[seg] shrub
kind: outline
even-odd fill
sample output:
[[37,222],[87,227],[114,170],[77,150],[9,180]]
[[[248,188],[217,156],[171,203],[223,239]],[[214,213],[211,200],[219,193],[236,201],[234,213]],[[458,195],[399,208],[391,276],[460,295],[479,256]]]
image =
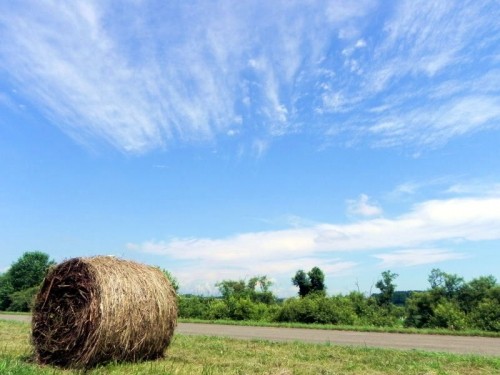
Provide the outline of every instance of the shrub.
[[279,309],[278,305],[268,305],[264,303],[252,301],[248,296],[243,297],[233,296],[226,298],[221,298],[194,296],[180,296],[179,303],[180,317],[184,318],[188,318],[212,320],[219,320],[223,319],[238,320],[272,321],[276,313]]
[[406,327],[427,328],[431,327],[431,322],[434,315],[434,307],[439,299],[439,296],[430,292],[415,292],[406,300],[406,310],[407,316],[404,323]]
[[301,299],[295,298],[286,299],[277,317],[277,321],[282,322],[293,322],[314,323],[315,321],[312,305],[313,302],[311,298],[306,297]]
[[447,300],[442,300],[433,308],[433,315],[429,321],[429,327],[436,328],[443,328],[455,330],[460,330],[464,329],[468,327],[466,314],[461,310],[456,302]]
[[360,316],[359,318],[362,324],[371,326],[384,327],[390,327],[401,326],[405,315],[405,311],[403,307],[396,306],[390,305],[386,307],[380,307],[375,304],[370,304],[367,312],[365,316]]
[[238,320],[259,320],[258,308],[258,304],[254,303],[248,298],[241,298],[231,297],[226,300],[229,312],[229,319]]
[[276,320],[282,322],[295,322],[308,323],[353,325],[356,321],[356,315],[349,300],[344,297],[338,296],[328,298],[318,295],[310,295],[303,298],[291,298],[285,301],[281,309],[277,315]]
[[213,299],[215,300],[212,300],[209,306],[208,314],[203,317],[203,319],[211,319],[209,320],[218,319],[230,319],[230,312],[225,300],[217,299]]
[[214,298],[209,298],[198,296],[179,296],[178,300],[179,308],[179,316],[183,318],[202,319],[211,319],[209,318],[211,307],[211,303]]
[[33,306],[34,302],[35,295],[36,295],[40,287],[36,286],[34,287],[28,288],[20,291],[14,292],[10,294],[10,298],[11,302],[7,310],[10,311],[23,312],[27,312],[31,310]]
[[475,310],[470,314],[471,321],[474,328],[490,331],[500,332],[500,302],[495,299],[485,299],[479,303]]

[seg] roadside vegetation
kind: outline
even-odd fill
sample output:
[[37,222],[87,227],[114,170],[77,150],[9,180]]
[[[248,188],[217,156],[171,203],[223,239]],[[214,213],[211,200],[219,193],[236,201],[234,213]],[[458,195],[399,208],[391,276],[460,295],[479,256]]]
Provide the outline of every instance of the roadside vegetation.
[[[346,295],[328,295],[325,284],[325,275],[318,266],[306,272],[299,269],[291,279],[291,283],[299,289],[297,297],[280,300],[271,291],[272,283],[268,276],[256,276],[246,280],[222,280],[216,284],[220,296],[178,295],[180,318],[184,320],[198,321],[237,322],[243,324],[299,326],[309,325],[324,328],[370,330],[389,332],[423,332],[500,336],[500,285],[493,276],[482,276],[466,282],[460,275],[446,273],[439,269],[433,269],[428,277],[429,287],[426,291],[396,291],[396,280],[398,275],[388,270],[383,272],[375,285],[379,293],[364,294],[356,290]],[[0,275],[0,310],[13,311],[29,311],[34,296],[47,271],[54,263],[47,254],[39,252],[29,252],[22,255],[5,273]],[[180,285],[173,275],[164,270],[165,274],[171,281],[177,291]]]
[[396,292],[395,280],[398,275],[389,271],[384,271],[376,285],[380,293],[368,295],[355,291],[345,295],[328,296],[324,284],[324,277],[320,269],[315,267],[308,274],[300,269],[291,281],[299,287],[299,296],[281,301],[274,297],[270,291],[271,284],[266,276],[254,277],[247,282],[228,280],[218,283],[221,297],[188,296],[184,295],[179,296],[180,317],[184,318],[214,321],[221,320],[242,322],[247,321],[260,322],[260,324],[272,323],[324,325],[337,328],[357,327],[361,330],[382,330],[386,332],[407,332],[419,329],[434,333],[448,333],[481,334],[487,332],[496,337],[500,331],[500,286],[493,276],[483,276],[467,282],[460,276],[433,269],[429,276],[429,289],[424,291]]
[[[85,372],[90,375],[111,374],[176,374],[180,375],[213,374],[260,374],[277,375],[306,374],[459,374],[475,375],[500,373],[500,358],[469,355],[464,355],[365,348],[361,347],[345,347],[326,344],[321,345],[297,343],[277,343],[262,341],[250,341],[211,337],[175,335],[164,359],[133,364],[117,364],[111,363]],[[30,330],[29,323],[9,322],[0,320],[0,373],[7,375],[37,375],[78,374],[81,372],[37,365],[32,361],[31,347],[29,343]]]

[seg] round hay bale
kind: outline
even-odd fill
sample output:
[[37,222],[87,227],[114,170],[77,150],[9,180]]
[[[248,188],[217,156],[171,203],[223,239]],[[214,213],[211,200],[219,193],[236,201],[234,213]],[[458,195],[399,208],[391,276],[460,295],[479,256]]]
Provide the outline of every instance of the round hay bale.
[[87,258],[76,258],[65,261],[51,270],[44,281],[42,287],[35,300],[32,322],[32,340],[38,362],[66,367],[86,368],[110,361],[136,361],[161,357],[169,344],[173,335],[177,320],[177,301],[175,292],[170,282],[161,270],[133,262],[106,256]]

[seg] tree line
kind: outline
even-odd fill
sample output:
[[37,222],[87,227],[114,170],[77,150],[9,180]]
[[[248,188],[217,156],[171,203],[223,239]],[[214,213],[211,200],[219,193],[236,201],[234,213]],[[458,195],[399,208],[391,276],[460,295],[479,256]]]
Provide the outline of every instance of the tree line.
[[[455,330],[473,329],[500,332],[500,285],[492,275],[479,277],[467,282],[459,275],[447,273],[437,268],[431,271],[428,278],[429,286],[426,291],[397,291],[395,281],[399,275],[389,270],[384,271],[375,285],[379,292],[367,295],[355,290],[345,295],[327,295],[324,272],[317,266],[308,271],[298,270],[290,282],[298,288],[298,296],[281,300],[271,292],[272,283],[268,276],[255,276],[247,280],[221,280],[216,285],[221,296],[178,295],[180,317],[209,320],[246,320],[272,322],[288,322],[362,326],[432,328],[443,328]],[[5,273],[0,275],[0,310],[19,311],[29,311],[34,296],[47,271],[54,263],[47,254],[39,252],[24,253]],[[168,271],[162,270],[178,291],[179,286],[177,280]]]
[[355,290],[346,295],[341,294],[328,296],[326,292],[324,273],[317,266],[308,272],[299,270],[291,280],[298,289],[298,297],[280,300],[270,292],[271,283],[267,276],[252,277],[247,283],[243,280],[225,280],[216,284],[222,297],[209,297],[189,295],[179,295],[180,317],[210,320],[248,320],[272,322],[287,322],[363,326],[431,328],[442,328],[454,330],[479,330],[500,332],[500,286],[492,275],[482,276],[467,282],[459,275],[447,273],[437,268],[432,270],[429,276],[429,288],[424,291],[397,291],[395,281],[399,275],[389,270],[383,272],[375,286],[380,292],[368,295]]

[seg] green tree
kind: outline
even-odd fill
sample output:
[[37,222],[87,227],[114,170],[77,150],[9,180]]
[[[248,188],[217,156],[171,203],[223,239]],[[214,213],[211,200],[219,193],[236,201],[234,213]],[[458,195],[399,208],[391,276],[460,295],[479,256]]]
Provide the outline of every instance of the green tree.
[[430,274],[428,278],[429,284],[430,282],[431,289],[436,289],[442,287],[444,284],[444,272],[437,268],[433,268],[435,269],[432,269]]
[[406,313],[405,326],[409,327],[424,328],[428,328],[432,327],[432,323],[434,316],[434,308],[442,298],[438,295],[434,294],[429,291],[423,292],[414,292],[406,301]]
[[179,289],[179,284],[177,279],[172,273],[165,269],[161,269],[161,270],[166,277],[170,282],[176,293],[178,293]]
[[391,304],[395,290],[396,286],[394,283],[394,281],[399,275],[388,270],[383,272],[382,273],[382,279],[378,280],[375,286],[379,289],[381,293],[377,295],[377,299],[378,303],[382,306],[388,306]]
[[[489,298],[489,297],[482,300],[471,313],[471,319],[472,325],[476,328],[489,331],[500,332],[500,298]],[[500,291],[500,287],[496,288]]]
[[243,297],[247,295],[246,284],[244,280],[224,280],[217,283],[216,282],[216,286],[224,299],[227,299],[232,296]]
[[9,306],[11,304],[11,300],[10,296],[14,291],[10,282],[8,275],[6,273],[4,274],[0,274],[0,310],[6,310]]
[[464,285],[464,279],[456,274],[451,274],[444,272],[439,269],[432,269],[430,275],[428,279],[432,289],[434,293],[442,294],[447,298],[452,298],[457,296]]
[[50,266],[55,265],[55,262],[49,259],[49,255],[39,251],[35,251],[31,252],[26,252],[15,262],[11,266],[7,272],[7,274],[14,292],[19,291],[40,285],[44,278]]
[[0,275],[0,310],[23,311],[28,311],[31,305],[33,296],[37,293],[38,289],[50,266],[56,263],[48,259],[48,255],[38,251],[24,253],[16,262],[14,262],[5,274]]
[[272,282],[268,279],[268,277],[264,275],[265,276],[257,276],[253,277],[248,281],[247,285],[250,290],[254,290],[254,292],[257,288],[259,288],[261,292],[268,292],[271,286],[272,286]]
[[324,282],[325,278],[325,276],[323,272],[320,268],[316,267],[313,267],[308,273],[309,278],[311,287],[311,293],[316,293],[324,295],[326,294],[326,287]]
[[460,290],[457,296],[457,299],[462,309],[468,313],[472,312],[482,301],[490,296],[492,290],[497,286],[497,282],[495,278],[491,275],[487,276],[483,276],[476,278],[465,284],[463,286]]
[[317,267],[313,267],[307,274],[302,270],[298,270],[295,275],[292,279],[292,283],[299,288],[299,296],[304,297],[310,294],[326,295],[325,276],[321,269]]
[[271,304],[275,302],[276,298],[270,290],[272,283],[267,276],[256,276],[251,278],[246,282],[243,280],[224,280],[217,283],[216,286],[224,299],[227,301],[231,298],[242,299],[247,299],[253,302],[258,303]]
[[267,304],[272,304],[276,301],[276,297],[274,295],[270,290],[270,288],[272,285],[272,281],[269,280],[267,276],[257,276],[253,277],[249,280],[247,284],[247,288],[249,291],[250,297],[252,301]]
[[10,296],[11,302],[7,310],[10,311],[22,312],[26,312],[30,311],[33,305],[35,296],[38,292],[40,286],[35,286],[33,287],[14,292]]
[[310,293],[311,287],[311,283],[309,278],[307,274],[302,270],[298,270],[295,275],[292,279],[292,283],[299,288],[299,292],[298,292],[300,297],[304,297]]
[[272,283],[266,276],[257,276],[250,278],[247,283],[243,280],[224,280],[216,284],[223,298],[210,306],[210,314],[212,318],[219,319],[226,318],[236,320],[262,320],[268,315],[269,307],[275,304],[276,298],[270,290]]

